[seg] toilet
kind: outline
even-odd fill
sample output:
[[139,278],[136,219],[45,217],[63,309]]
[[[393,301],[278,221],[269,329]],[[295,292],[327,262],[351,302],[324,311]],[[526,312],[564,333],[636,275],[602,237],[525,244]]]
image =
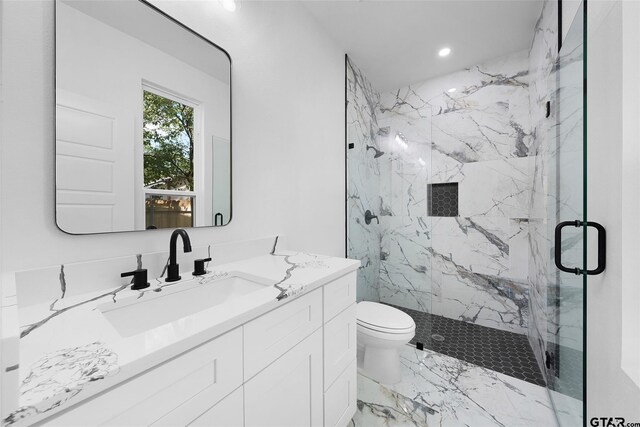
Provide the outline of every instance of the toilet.
[[375,302],[364,301],[357,303],[357,344],[358,370],[364,375],[383,384],[394,384],[400,382],[401,378],[399,353],[399,349],[413,338],[415,334],[415,323],[409,315],[395,308]]

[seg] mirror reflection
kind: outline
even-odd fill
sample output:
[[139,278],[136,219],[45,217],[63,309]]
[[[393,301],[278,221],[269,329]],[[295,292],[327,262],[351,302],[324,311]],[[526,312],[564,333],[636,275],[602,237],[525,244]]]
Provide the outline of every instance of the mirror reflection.
[[56,5],[56,222],[62,230],[73,234],[96,233],[166,228],[227,225],[231,215],[230,59],[222,49],[141,1],[75,0],[57,0]]

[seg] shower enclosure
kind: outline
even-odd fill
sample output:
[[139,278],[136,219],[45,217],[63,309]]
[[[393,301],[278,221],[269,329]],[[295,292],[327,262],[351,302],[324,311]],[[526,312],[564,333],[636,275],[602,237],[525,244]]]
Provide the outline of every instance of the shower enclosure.
[[[412,343],[547,388],[560,425],[574,425],[582,421],[584,393],[584,287],[587,275],[586,246],[585,118],[585,65],[584,4],[580,7],[562,42],[557,3],[545,1],[529,49],[480,62],[461,70],[408,85],[377,90],[353,60],[346,56],[347,200],[347,257],[363,261],[358,273],[357,298],[392,305],[412,315],[418,330]],[[567,222],[558,235],[556,225]]]
[[546,377],[551,397],[560,425],[575,426],[575,420],[582,419],[585,405],[576,405],[574,401],[565,397],[585,401],[585,310],[587,275],[588,267],[594,273],[587,256],[586,163],[586,60],[585,5],[581,4],[561,45],[557,62],[557,71],[551,76],[555,81],[555,90],[551,102],[556,105],[554,125],[549,130],[551,144],[546,154],[549,171],[547,214],[547,237],[552,246],[547,259],[549,267],[547,291],[548,295],[547,341],[545,355]]

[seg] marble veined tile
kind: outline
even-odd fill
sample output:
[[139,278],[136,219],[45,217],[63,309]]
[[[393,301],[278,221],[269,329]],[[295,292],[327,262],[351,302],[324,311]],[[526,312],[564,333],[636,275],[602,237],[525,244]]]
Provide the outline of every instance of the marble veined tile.
[[[416,283],[423,283],[423,286],[414,286],[409,280],[406,273],[402,272],[395,272],[381,273],[379,284],[379,289],[380,301],[389,304],[396,305],[428,313],[432,313],[432,291],[430,288],[427,275],[417,273],[411,275]],[[385,261],[380,264],[383,269],[386,267]]]
[[533,138],[528,108],[529,93],[528,56],[526,50],[443,76],[382,94],[381,111],[384,117],[402,117],[408,123],[431,116],[433,132],[432,137],[434,149],[455,161],[463,163],[503,158],[527,156]]
[[413,270],[423,272],[428,270],[427,261],[431,243],[429,234],[430,228],[430,219],[425,217],[418,217],[414,218],[404,217],[393,217],[389,218],[385,218],[386,229],[381,242],[381,259],[391,261],[404,265]]
[[359,374],[358,391],[358,410],[350,425],[359,426],[452,426],[511,427],[515,426],[546,427],[556,427],[557,423],[548,394],[545,388],[431,351],[421,351],[409,346],[401,348],[402,381],[392,386],[380,384]]
[[480,216],[467,218],[463,217],[452,217],[430,218],[432,230],[431,235],[431,243],[434,252],[447,255],[458,265],[463,266],[468,270],[477,273],[509,278],[525,282],[527,278],[529,249],[528,242],[528,221],[524,219],[515,219]]
[[528,313],[529,309],[525,285],[509,280],[477,275],[470,280],[461,280],[455,276],[444,276],[440,299],[433,304],[433,313],[446,317],[497,329],[523,334],[527,333]]
[[525,334],[527,330],[529,303],[528,298],[528,288],[526,282],[490,275],[475,273],[464,266],[458,264],[448,255],[434,252],[432,258],[433,277],[439,280],[438,291],[434,291],[432,307],[432,313],[450,318],[508,331]]
[[508,239],[510,252],[509,261],[510,268],[508,277],[519,280],[526,283],[528,278],[530,252],[529,247],[529,221],[525,218],[509,219],[509,235]]
[[[427,205],[427,184],[430,175],[431,159],[431,147],[430,140],[421,135],[411,136],[416,128],[404,128],[394,123],[386,127],[388,134],[380,137],[380,144],[388,155],[381,159],[380,194],[383,204],[386,208],[380,212],[385,215],[416,217],[426,215]],[[396,140],[398,133],[402,133],[402,141],[406,141],[406,145],[399,145]]]
[[550,393],[554,402],[560,426],[566,427],[582,425],[583,407],[583,402],[579,400],[552,390],[551,389]]
[[380,301],[427,312],[431,312],[431,284],[430,223],[430,219],[424,217],[392,216],[383,218],[385,229],[381,242],[381,257],[379,275],[379,289]]
[[456,264],[461,265],[471,271],[478,273],[497,275],[507,275],[510,267],[510,247],[509,243],[510,233],[510,227],[509,220],[505,218],[498,218],[476,217],[472,218],[454,217],[433,218],[432,247],[434,251],[443,254],[448,254]]
[[429,407],[397,392],[362,375],[358,375],[358,397],[357,408],[358,412],[349,425],[353,427],[393,427],[427,426],[427,415],[434,412]]
[[460,172],[464,178],[459,181],[459,195],[460,199],[459,208],[460,216],[470,217],[477,216],[492,216],[512,218],[528,218],[528,204],[531,197],[531,181],[529,172],[532,159],[527,157],[519,158],[469,163],[463,166]]
[[347,226],[348,230],[347,251],[350,258],[359,259],[362,263],[357,276],[357,299],[378,301],[378,280],[380,244],[380,227],[375,221],[369,224],[365,223],[365,212],[369,210],[375,212],[380,205],[380,183],[381,169],[385,164],[384,160],[386,155],[379,143],[379,127],[377,119],[377,106],[379,102],[379,95],[357,66],[348,59],[347,64],[347,142],[354,145],[347,152]]

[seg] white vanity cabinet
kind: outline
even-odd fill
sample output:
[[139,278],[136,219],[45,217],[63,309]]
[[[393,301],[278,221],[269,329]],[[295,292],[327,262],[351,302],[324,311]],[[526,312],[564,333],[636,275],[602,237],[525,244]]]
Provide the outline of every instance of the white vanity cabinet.
[[211,407],[235,389],[242,385],[242,328],[237,328],[120,384],[45,421],[46,425],[74,426],[113,425],[128,426],[152,425],[165,417],[172,417],[179,424],[186,424]]
[[258,426],[291,427],[319,426],[323,424],[322,349],[322,289],[318,289],[289,303],[284,306],[246,324],[244,328],[245,356],[245,426],[249,427]]
[[356,364],[357,350],[356,336],[357,332],[356,293],[356,271],[327,284],[324,288],[323,302],[324,310],[324,325],[323,329],[324,339],[324,426],[346,426],[356,412],[357,394],[357,368]]
[[232,427],[275,426],[279,427],[346,426],[356,412],[356,326],[355,297],[356,273],[352,272],[306,294],[291,300],[229,332],[182,354],[44,421],[45,425],[176,426],[184,425]]

